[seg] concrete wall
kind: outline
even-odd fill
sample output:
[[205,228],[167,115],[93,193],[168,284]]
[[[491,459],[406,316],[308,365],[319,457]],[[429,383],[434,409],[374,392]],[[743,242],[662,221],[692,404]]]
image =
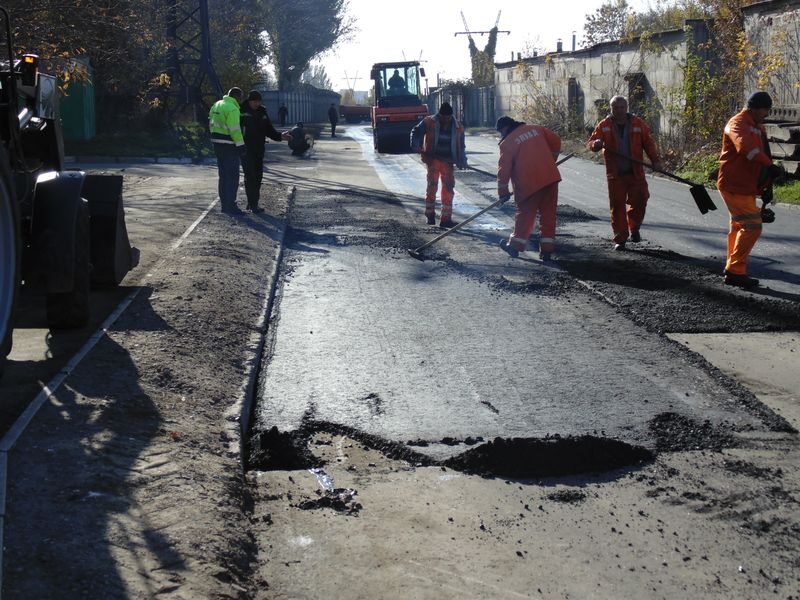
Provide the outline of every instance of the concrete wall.
[[496,115],[514,115],[528,103],[536,101],[537,96],[543,93],[552,98],[560,99],[586,126],[590,126],[607,113],[607,102],[613,95],[620,94],[629,98],[633,112],[643,112],[646,103],[652,128],[657,131],[668,131],[670,127],[670,111],[672,107],[683,107],[683,68],[688,51],[699,53],[700,43],[708,40],[708,30],[704,21],[687,21],[686,28],[659,33],[645,40],[636,38],[626,42],[607,42],[582,50],[549,54],[495,65]]
[[743,9],[745,33],[752,49],[756,52],[752,67],[746,75],[746,93],[759,89],[766,89],[772,95],[774,103],[772,117],[800,123],[800,0],[769,0],[755,3]]

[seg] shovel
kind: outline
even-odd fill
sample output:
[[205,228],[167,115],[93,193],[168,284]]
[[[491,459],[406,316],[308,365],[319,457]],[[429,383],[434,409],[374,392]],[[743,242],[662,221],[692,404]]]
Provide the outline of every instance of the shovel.
[[713,202],[706,188],[701,184],[690,181],[674,174],[663,170],[654,168],[652,164],[635,159],[627,155],[605,148],[608,152],[637,164],[647,167],[656,172],[690,186],[690,192],[701,214],[705,214],[710,210],[716,210],[717,208]]
[[[506,200],[499,199],[473,215],[458,223],[443,233],[437,236],[433,239],[415,249],[407,249],[410,256],[420,261],[424,261],[425,257],[422,255],[422,251],[444,238],[493,208],[505,202]],[[470,167],[474,171],[496,178],[495,174]],[[557,166],[561,164],[573,156],[574,154],[570,153],[556,163]]]

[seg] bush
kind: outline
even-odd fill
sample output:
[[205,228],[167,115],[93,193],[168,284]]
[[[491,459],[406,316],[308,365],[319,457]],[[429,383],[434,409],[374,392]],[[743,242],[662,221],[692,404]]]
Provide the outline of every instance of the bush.
[[98,134],[94,139],[87,141],[65,141],[65,154],[72,155],[158,157],[183,157],[198,158],[211,156],[213,152],[208,131],[206,127],[197,123],[189,123],[156,129],[145,129],[120,132]]

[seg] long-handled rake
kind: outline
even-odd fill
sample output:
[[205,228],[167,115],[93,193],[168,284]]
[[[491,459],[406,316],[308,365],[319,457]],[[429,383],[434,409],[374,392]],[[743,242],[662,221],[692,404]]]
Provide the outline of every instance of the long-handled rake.
[[[415,249],[408,249],[409,255],[418,260],[424,261],[425,257],[422,255],[422,251],[436,243],[440,240],[456,231],[493,208],[507,201],[499,198],[498,200],[477,212],[426,243]],[[555,163],[557,166],[563,163],[574,155],[574,153],[570,153]],[[497,175],[471,167],[469,168],[475,171],[492,177]]]
[[703,185],[683,178],[674,174],[661,169],[657,169],[651,164],[644,161],[638,160],[619,152],[605,148],[606,151],[637,164],[645,166],[658,173],[690,186],[690,192],[701,214],[705,214],[710,210],[716,210],[717,208],[710,196],[707,189]]

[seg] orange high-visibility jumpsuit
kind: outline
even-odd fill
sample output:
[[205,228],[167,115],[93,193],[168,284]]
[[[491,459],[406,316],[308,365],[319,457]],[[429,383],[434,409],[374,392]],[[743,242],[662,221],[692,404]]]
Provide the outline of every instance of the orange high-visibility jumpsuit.
[[[619,152],[624,145],[620,137],[617,124],[609,115],[597,125],[587,143],[590,150],[595,140],[603,140],[604,155],[608,184],[611,221],[614,243],[624,244],[632,231],[638,231],[644,220],[649,193],[643,165],[629,162],[630,173],[626,174],[619,174],[620,159],[615,152]],[[641,118],[629,114],[626,125],[628,140],[629,157],[641,161],[645,151],[652,163],[659,162],[657,150],[647,125]]]
[[513,186],[516,209],[514,229],[509,239],[509,245],[519,251],[524,251],[534,227],[537,211],[540,219],[540,235],[539,244],[541,252],[553,252],[555,248],[556,214],[558,195],[558,182],[562,181],[554,160],[561,148],[561,141],[559,136],[545,127],[522,124],[509,132],[499,145],[498,180],[498,195],[509,195],[509,180]]
[[749,110],[745,109],[731,118],[726,125],[724,130],[717,187],[730,213],[730,226],[727,243],[727,259],[725,267],[726,272],[737,275],[746,275],[749,255],[761,234],[762,222],[760,210],[756,205],[756,197],[759,192],[758,180],[761,168],[772,165],[772,160],[765,151],[763,144],[763,126],[756,124]]
[[466,160],[464,128],[454,117],[451,122],[450,157],[437,156],[437,149],[440,137],[441,125],[438,115],[426,116],[414,129],[420,129],[423,136],[421,152],[422,158],[427,167],[427,184],[425,200],[425,216],[430,217],[435,217],[435,202],[440,178],[442,184],[440,224],[446,224],[451,221],[455,182],[454,169],[454,163],[461,168],[466,168]]

